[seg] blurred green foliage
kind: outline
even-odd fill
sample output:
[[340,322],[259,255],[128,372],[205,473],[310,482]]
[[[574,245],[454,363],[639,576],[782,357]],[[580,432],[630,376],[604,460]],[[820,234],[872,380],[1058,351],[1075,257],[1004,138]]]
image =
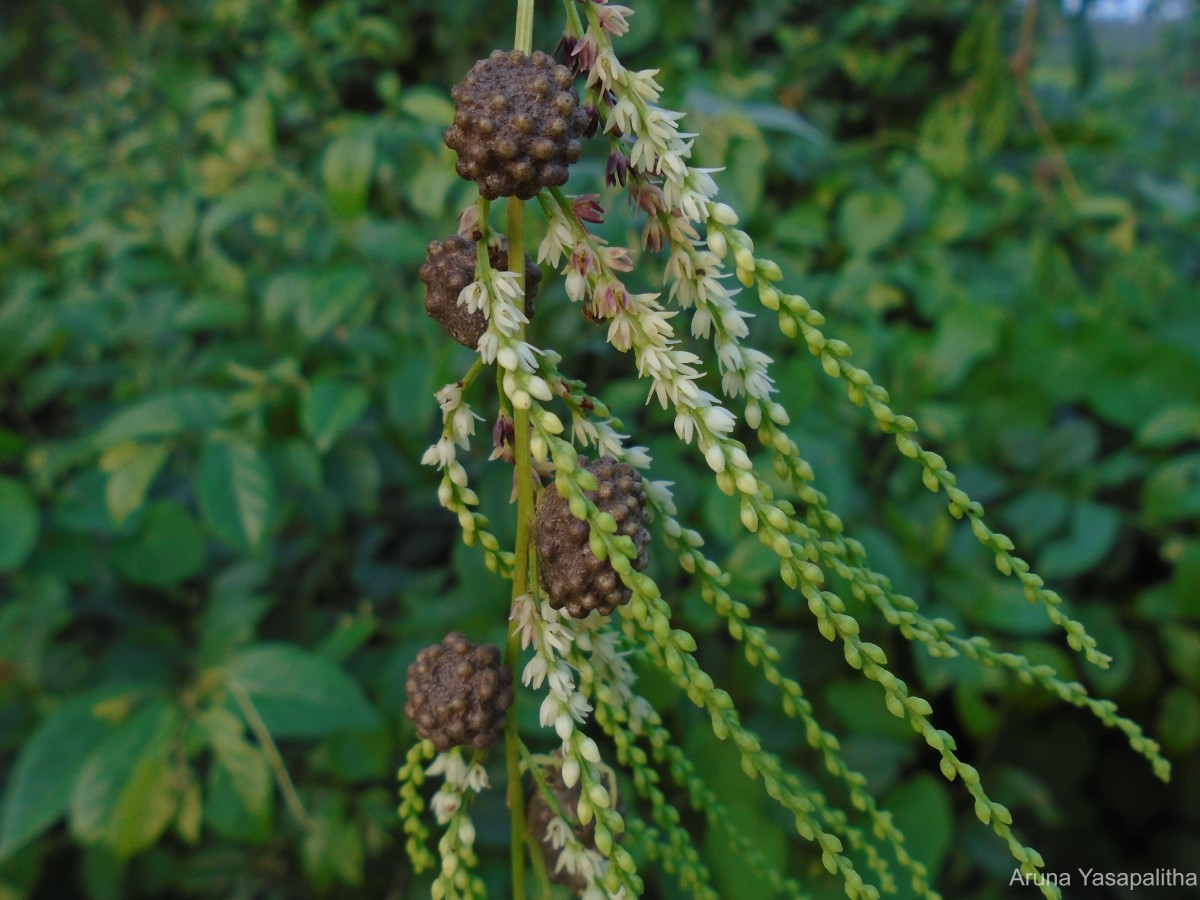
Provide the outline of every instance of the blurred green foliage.
[[[434,474],[418,462],[436,427],[432,390],[459,375],[468,356],[424,319],[416,273],[427,241],[447,235],[470,195],[441,142],[451,84],[512,28],[505,4],[312,0],[94,4],[60,1],[0,8],[0,560],[0,898],[420,896],[397,840],[393,776],[412,731],[403,719],[404,671],[417,649],[456,627],[483,641],[502,638],[507,592],[436,505]],[[1151,728],[1178,765],[1170,789],[1099,724],[993,672],[912,652],[865,608],[857,613],[955,734],[1051,869],[1183,867],[1200,857],[1200,207],[1198,22],[1119,31],[1043,8],[1029,90],[1063,146],[1069,176],[1033,125],[1013,66],[1021,11],[1000,2],[873,0],[841,5],[758,0],[734,6],[646,0],[625,45],[633,62],[661,68],[669,104],[687,109],[701,163],[726,167],[719,180],[759,243],[850,344],[1065,595],[1117,663],[1079,676]],[[813,697],[949,897],[1001,897],[1012,865],[914,736],[811,630],[797,597],[763,586],[774,567],[643,399],[626,362],[589,336],[550,283],[535,323],[539,344],[564,350],[655,453],[657,476],[675,480],[684,517],[702,525]],[[774,356],[793,431],[825,489],[881,569],[928,608],[1071,674],[1077,666],[1043,616],[1020,598],[812,362],[763,328],[755,339]],[[766,804],[673,689],[647,672],[645,684],[742,825],[821,898],[842,893]],[[702,659],[774,748],[820,779],[791,724],[772,711],[694,588],[678,581],[674,605],[701,642]],[[507,831],[498,790],[477,811],[485,877],[503,886]],[[502,539],[511,474],[479,456],[470,465]],[[741,863],[696,821],[712,870],[730,896],[750,896]],[[550,50],[561,11],[546,3],[534,43]],[[597,190],[601,151],[578,166],[574,190]],[[673,881],[650,876],[658,896],[676,896]]]

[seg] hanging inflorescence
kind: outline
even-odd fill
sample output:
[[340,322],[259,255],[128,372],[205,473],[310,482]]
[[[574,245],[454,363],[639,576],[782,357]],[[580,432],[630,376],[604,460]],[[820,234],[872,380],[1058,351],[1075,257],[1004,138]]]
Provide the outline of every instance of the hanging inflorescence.
[[[643,888],[629,847],[638,847],[697,898],[717,898],[709,873],[660,780],[665,777],[781,896],[803,897],[801,885],[778,870],[730,822],[728,813],[638,689],[629,656],[659,668],[709,717],[713,734],[735,746],[743,769],[785,811],[853,899],[892,893],[902,877],[919,896],[936,897],[924,865],[909,855],[902,835],[841,756],[838,739],[821,725],[801,685],[780,668],[781,653],[729,588],[730,577],[705,551],[702,536],[679,521],[668,483],[651,480],[651,459],[584,384],[561,374],[559,354],[527,340],[536,272],[509,271],[508,245],[523,248],[523,233],[500,235],[489,224],[491,198],[536,198],[547,223],[536,261],[561,271],[567,296],[617,351],[630,354],[651,398],[673,414],[676,436],[699,452],[722,492],[738,499],[741,524],[777,557],[782,584],[801,593],[822,637],[839,645],[847,663],[880,686],[888,710],[907,721],[939,758],[945,778],[962,780],[980,820],[1006,842],[1022,873],[1035,876],[1044,861],[1012,832],[1010,811],[989,797],[975,769],[959,756],[954,737],[931,722],[931,705],[894,674],[883,648],[864,639],[848,600],[871,604],[903,635],[937,657],[960,656],[1011,672],[1122,731],[1164,780],[1170,767],[1140,727],[1050,668],[956,631],[948,620],[929,617],[871,566],[862,544],[847,534],[787,429],[789,414],[775,398],[770,358],[747,343],[749,314],[737,305],[743,290],[776,315],[781,333],[801,342],[918,467],[929,490],[944,493],[950,514],[967,521],[976,538],[1089,662],[1106,667],[1108,658],[1002,534],[992,530],[941,457],[920,445],[915,421],[892,410],[887,392],[851,360],[849,345],[824,333],[825,318],[802,297],[782,290],[779,265],[757,255],[734,210],[718,201],[713,172],[690,165],[693,135],[678,130],[682,114],[661,107],[657,72],[627,70],[614,50],[633,10],[612,4],[566,1],[565,67],[542,53],[498,52],[478,63],[454,91],[458,112],[445,140],[458,154],[458,173],[480,183],[481,200],[463,213],[459,235],[433,243],[423,272],[429,313],[480,357],[464,378],[438,392],[444,431],[423,459],[443,472],[438,500],[458,517],[466,544],[482,546],[489,568],[518,585],[509,615],[514,649],[522,650],[521,684],[541,695],[540,722],[557,745],[541,753],[524,746],[508,718],[512,746],[510,804],[520,804],[529,860],[541,875],[587,898],[639,896]],[[487,783],[477,758],[497,736],[507,706],[481,711],[479,696],[505,700],[509,676],[495,648],[483,650],[454,634],[409,670],[419,697],[439,691],[475,716],[463,724],[417,720],[420,738],[401,771],[401,815],[415,868],[438,867],[435,897],[479,897],[468,803]],[[648,555],[674,558],[766,681],[849,802],[845,807],[770,753],[696,659],[694,637],[673,625],[671,607],[646,569]],[[494,366],[501,396],[492,457],[516,462],[518,496],[539,476],[547,482],[510,552],[489,530],[458,454],[469,450],[478,419],[464,397],[486,366]],[[641,251],[662,266],[662,293],[631,293],[622,280],[635,265],[636,249],[610,246],[588,229],[606,215],[595,194],[566,194],[567,169],[588,136],[609,142],[606,182],[626,192],[641,222]],[[692,338],[712,342],[722,396],[701,387],[702,359],[682,343],[674,323],[688,320]],[[432,807],[443,832],[437,859],[429,851],[421,787],[427,775],[444,776]],[[736,408],[788,496],[773,488],[737,436]],[[624,779],[605,762],[590,729],[607,738]],[[850,599],[829,589],[829,573],[849,584]],[[1050,879],[1037,879],[1046,897],[1059,895]],[[462,746],[475,747],[476,759],[464,761]]]

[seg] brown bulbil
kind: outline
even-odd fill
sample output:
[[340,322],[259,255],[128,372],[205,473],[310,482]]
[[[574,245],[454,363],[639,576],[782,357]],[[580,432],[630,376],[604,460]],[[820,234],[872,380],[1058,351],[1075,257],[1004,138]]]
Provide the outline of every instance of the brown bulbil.
[[581,140],[588,126],[588,115],[580,106],[569,70],[539,50],[529,56],[519,51],[496,51],[487,59],[478,61],[451,93],[457,107],[453,124],[445,131],[445,144],[457,153],[456,170],[461,177],[478,182],[481,196],[490,199],[515,196],[521,199],[532,199],[543,187],[561,186],[567,180],[567,167],[581,158]]
[[439,753],[460,745],[480,750],[493,746],[502,733],[506,713],[513,700],[511,671],[501,661],[500,651],[494,645],[475,645],[458,632],[451,632],[441,643],[421,650],[407,672],[405,713],[414,723],[419,737],[432,741]]
[[[454,234],[444,241],[433,241],[428,246],[427,258],[419,271],[419,276],[426,286],[425,309],[428,315],[440,324],[455,341],[474,350],[487,327],[487,319],[482,311],[471,312],[457,303],[459,293],[476,279],[476,241]],[[533,300],[543,275],[530,256],[525,254],[525,282],[526,290],[525,315],[531,318],[534,311]],[[488,246],[489,261],[493,269],[508,270],[507,243],[502,241],[501,246]]]
[[[595,609],[605,616],[630,599],[630,590],[624,586],[609,561],[600,561],[589,546],[589,525],[571,515],[568,503],[551,486],[543,491],[537,507],[534,535],[541,583],[553,608],[566,610],[572,617],[583,618]],[[631,466],[605,455],[593,463],[580,456],[578,462],[596,477],[598,487],[585,495],[602,511],[611,514],[617,521],[617,533],[632,538],[638,555],[631,561],[633,569],[643,571],[648,564],[649,531],[647,527],[646,495],[640,474]]]
[[[576,893],[582,893],[587,887],[587,881],[578,874],[572,874],[564,868],[557,868],[559,853],[547,839],[548,825],[558,814],[535,783],[527,804],[526,815],[528,828],[541,849],[551,881],[566,886]],[[554,795],[568,823],[574,823],[575,835],[583,846],[595,850],[595,819],[591,820],[586,827],[578,825],[577,805],[582,792],[580,783],[569,789],[564,784],[559,766],[551,766],[544,769],[544,778],[547,786]]]

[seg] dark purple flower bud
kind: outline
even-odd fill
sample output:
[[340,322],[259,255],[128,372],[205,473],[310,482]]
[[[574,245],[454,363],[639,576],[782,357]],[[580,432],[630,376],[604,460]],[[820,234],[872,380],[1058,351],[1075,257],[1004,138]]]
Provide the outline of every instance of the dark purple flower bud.
[[577,70],[581,73],[589,72],[596,62],[599,55],[600,48],[593,34],[587,33],[581,38],[577,39],[575,44],[571,51],[571,56],[575,63]]
[[629,170],[628,160],[623,153],[618,150],[614,150],[609,155],[606,166],[606,184],[610,187],[618,185],[625,186],[628,180]]
[[640,183],[636,190],[631,190],[632,199],[641,210],[651,216],[667,211],[665,197],[661,188],[654,184],[647,182]]
[[605,211],[603,207],[598,201],[598,195],[591,194],[572,197],[572,207],[577,217],[582,221],[598,224],[603,223]]
[[498,450],[502,450],[506,446],[512,446],[516,441],[517,433],[515,427],[512,427],[512,421],[507,415],[501,415],[496,421],[496,425],[492,425],[492,446]]
[[563,53],[563,58],[569,65],[573,65],[574,61],[573,57],[578,38],[567,33],[565,33],[560,36],[559,40],[554,49],[552,55],[558,58],[560,49]]

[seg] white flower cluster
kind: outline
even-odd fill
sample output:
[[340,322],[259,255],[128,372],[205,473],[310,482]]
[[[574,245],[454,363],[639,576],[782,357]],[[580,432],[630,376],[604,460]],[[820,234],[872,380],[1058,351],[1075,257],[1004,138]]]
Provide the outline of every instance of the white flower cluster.
[[[469,763],[464,760],[461,748],[457,747],[439,754],[426,769],[427,776],[443,776],[443,783],[431,803],[437,822],[446,826],[462,808],[467,793],[476,794],[491,786],[485,769],[479,761]],[[472,844],[473,840],[464,843]]]
[[564,871],[573,876],[578,876],[587,883],[581,896],[582,900],[624,900],[626,893],[624,886],[614,893],[606,890],[601,883],[608,864],[604,857],[596,850],[582,846],[570,824],[560,817],[556,817],[548,823],[545,841],[557,852],[556,871]]
[[769,374],[771,357],[741,342],[749,335],[748,321],[753,315],[739,309],[734,298],[741,288],[730,289],[726,284],[730,273],[724,272],[720,257],[711,249],[703,249],[688,235],[669,231],[670,255],[664,272],[670,284],[669,297],[684,309],[695,307],[690,329],[695,338],[713,340],[722,377],[722,391],[730,398],[746,394],[751,398],[747,414],[752,427],[758,427],[760,404],[766,404],[772,415],[787,416],[781,405],[770,400],[776,388]]
[[[722,261],[729,249],[721,231],[712,225],[736,225],[737,215],[728,204],[713,202],[718,190],[709,170],[689,166],[693,135],[680,132],[676,126],[684,114],[655,106],[661,92],[652,71],[630,72],[616,58],[609,29],[601,28],[598,17],[592,14],[588,33],[597,43],[596,55],[606,63],[596,68],[588,86],[596,84],[616,98],[604,127],[607,132],[617,131],[634,139],[628,162],[631,169],[648,179],[661,178],[662,210],[640,203],[651,216],[642,240],[657,247],[667,244],[671,252],[664,273],[671,286],[669,297],[683,308],[696,307],[691,333],[700,339],[712,335],[722,376],[722,390],[730,398],[748,394],[746,413],[749,424],[757,429],[764,405],[772,419],[786,425],[786,411],[770,398],[775,389],[769,373],[770,357],[741,343],[748,334],[746,321],[751,315],[738,309],[733,299],[737,292],[725,286]],[[753,273],[754,259],[743,246],[738,248],[737,269],[740,278],[747,265]],[[709,247],[703,250],[695,225],[708,223]]]
[[486,771],[478,761],[466,762],[463,758],[461,748],[456,748],[438,755],[426,770],[427,775],[442,775],[444,780],[431,804],[438,823],[446,827],[438,846],[441,863],[441,870],[431,889],[433,900],[447,898],[479,896],[469,873],[477,860],[474,848],[476,830],[467,812],[467,801],[489,786]]
[[547,232],[539,246],[537,260],[538,264],[547,263],[557,270],[564,257],[570,257],[576,246],[576,232],[574,226],[574,214],[570,215],[556,205],[550,204],[543,206],[547,217]]
[[[544,602],[539,607],[532,595],[526,594],[514,600],[510,618],[524,648],[534,647],[534,655],[523,671],[522,682],[538,691],[546,683],[549,689],[540,709],[542,727],[553,726],[562,742],[562,780],[566,787],[573,788],[583,780],[584,786],[577,804],[577,814],[582,825],[590,821],[596,808],[607,809],[611,803],[610,792],[594,778],[602,759],[595,741],[581,733],[576,726],[585,722],[592,708],[576,685],[575,671],[568,661],[584,648],[596,648],[595,630],[604,624],[597,615],[581,621],[563,615]],[[611,850],[611,842],[604,852],[582,846],[571,824],[556,816],[549,824],[546,839],[558,853],[556,868],[584,878],[588,886],[583,896],[595,900],[620,900],[625,896],[624,888],[613,894],[600,886],[608,865],[607,852]]]
[[[634,351],[639,375],[651,379],[650,397],[657,399],[664,408],[674,407],[676,411],[675,429],[680,438],[688,443],[697,435],[702,451],[713,470],[720,473],[730,464],[738,468],[750,467],[744,452],[734,461],[721,438],[730,434],[736,421],[732,413],[722,407],[711,393],[702,390],[696,383],[702,373],[695,365],[701,361],[693,352],[678,348],[670,318],[675,314],[663,308],[654,293],[630,294],[623,287],[614,268],[607,263],[593,237],[562,198],[557,198],[557,209],[570,225],[576,242],[591,247],[596,266],[586,276],[586,289],[594,296],[601,291],[618,296],[615,302],[602,304],[609,317],[608,342],[622,352]],[[549,215],[555,204],[547,202],[546,206]]]
[[[479,505],[479,496],[470,486],[467,471],[457,459],[457,448],[469,449],[469,442],[474,433],[475,421],[482,420],[463,399],[464,392],[482,367],[477,361],[475,368],[461,381],[445,385],[436,395],[443,414],[443,431],[438,441],[428,448],[422,458],[422,464],[438,467],[443,473],[437,496],[441,505],[456,516],[462,529],[464,542],[470,547],[478,540],[486,553],[487,565],[494,571],[502,572],[511,570],[512,554],[501,551],[499,542],[495,535],[488,531],[486,518],[471,508]],[[554,422],[545,423],[552,427]]]
[[[577,723],[584,723],[592,708],[576,687],[573,671],[566,661],[575,635],[563,623],[564,617],[544,600],[539,609],[531,594],[526,594],[514,600],[510,617],[520,638],[522,649],[533,646],[534,654],[522,673],[522,682],[537,691],[548,681],[549,691],[540,708],[540,720],[543,727],[554,727],[561,740],[569,742]],[[594,762],[600,760],[597,749]]]
[[497,363],[504,372],[503,381],[504,390],[516,408],[529,409],[533,398],[547,402],[551,397],[549,386],[536,373],[539,350],[524,340],[524,330],[529,321],[524,312],[524,294],[518,274],[480,266],[480,277],[461,291],[457,302],[472,312],[482,312],[487,316],[488,325],[478,344],[478,353],[485,364]]
[[[483,421],[463,399],[464,382],[457,382],[443,386],[435,395],[443,415],[443,433],[437,442],[428,448],[422,458],[422,464],[450,470],[452,479],[454,467],[461,469],[461,465],[456,462],[456,446],[468,451],[471,438],[475,431],[475,421]],[[465,471],[462,476],[465,486]]]

